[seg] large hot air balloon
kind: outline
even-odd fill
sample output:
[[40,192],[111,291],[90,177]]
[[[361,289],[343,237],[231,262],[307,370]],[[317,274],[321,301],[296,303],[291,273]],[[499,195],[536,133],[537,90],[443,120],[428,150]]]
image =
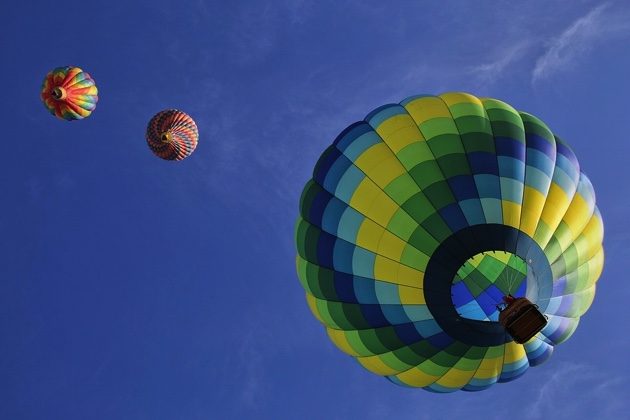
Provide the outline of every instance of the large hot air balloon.
[[[581,172],[574,152],[539,119],[498,100],[461,93],[448,93],[438,96],[413,96],[397,104],[382,106],[369,113],[365,119],[346,128],[320,158],[302,194],[296,232],[298,273],[312,313],[324,324],[332,342],[367,369],[397,384],[439,392],[483,390],[497,382],[511,381],[549,358],[555,346],[569,338],[594,299],[595,285],[603,267],[603,224],[590,180]],[[542,313],[544,329],[520,345],[499,320],[502,301],[525,302]]]
[[65,66],[56,68],[47,74],[43,82],[40,97],[46,107],[52,114],[61,119],[68,120],[73,120],[82,119],[88,117],[95,108],[98,100],[98,90],[91,76],[78,67]]
[[181,111],[174,109],[168,109],[160,112],[153,117],[148,124],[146,134],[146,140],[150,148],[155,155],[166,160],[173,160],[177,161],[182,160],[192,154],[196,147],[198,142],[198,129],[193,119],[187,114]]

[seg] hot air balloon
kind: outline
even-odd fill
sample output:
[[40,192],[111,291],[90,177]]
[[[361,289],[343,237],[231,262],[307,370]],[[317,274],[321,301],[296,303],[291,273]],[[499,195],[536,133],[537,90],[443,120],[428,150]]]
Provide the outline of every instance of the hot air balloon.
[[[496,99],[480,98],[464,93],[448,93],[437,96],[414,96],[395,104],[379,107],[358,122],[348,126],[322,154],[302,194],[296,230],[297,270],[310,310],[325,327],[332,342],[368,370],[401,385],[442,392],[483,390],[498,382],[512,381],[549,358],[555,346],[570,338],[593,300],[597,281],[603,268],[603,225],[591,182],[581,171],[574,152],[539,119]],[[512,321],[500,320],[502,299],[534,306],[543,329],[521,344],[506,328]]]
[[184,159],[192,154],[196,147],[198,142],[198,129],[193,119],[187,114],[181,111],[174,109],[170,109],[159,112],[151,119],[147,127],[146,136],[146,140],[150,148],[155,155],[163,159],[179,161]]
[[73,120],[82,119],[88,117],[95,108],[98,100],[98,90],[91,76],[78,67],[65,66],[56,68],[47,74],[43,82],[40,97],[46,107],[52,114],[61,119],[68,120]]

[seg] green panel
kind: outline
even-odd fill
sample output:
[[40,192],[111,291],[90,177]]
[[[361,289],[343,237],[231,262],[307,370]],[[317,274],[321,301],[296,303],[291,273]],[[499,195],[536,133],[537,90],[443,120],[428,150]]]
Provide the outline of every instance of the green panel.
[[438,210],[456,202],[449,185],[446,181],[442,180],[443,181],[438,181],[428,186],[424,190],[424,192],[433,205],[434,208]]
[[456,176],[463,175],[471,175],[470,169],[468,163],[467,156],[464,154],[453,154],[449,155],[442,156],[438,161],[445,179],[449,179]]
[[421,189],[424,189],[430,185],[434,184],[436,182],[444,179],[437,161],[428,161],[420,164],[412,168],[409,172],[410,175]]
[[413,196],[401,206],[409,216],[410,215],[416,222],[420,223],[432,214],[434,214],[436,211],[432,204],[425,195],[424,193],[419,192]]
[[434,137],[427,141],[436,159],[438,159],[443,156],[453,154],[464,154],[465,151],[461,143],[461,140],[458,134],[443,134]]
[[420,163],[434,160],[434,157],[426,141],[419,141],[410,144],[402,149],[397,153],[397,157],[406,169],[409,170]]
[[411,196],[419,191],[419,187],[415,182],[409,175],[405,173],[392,181],[386,186],[384,190],[387,195],[393,199],[396,203],[401,204],[405,202]]

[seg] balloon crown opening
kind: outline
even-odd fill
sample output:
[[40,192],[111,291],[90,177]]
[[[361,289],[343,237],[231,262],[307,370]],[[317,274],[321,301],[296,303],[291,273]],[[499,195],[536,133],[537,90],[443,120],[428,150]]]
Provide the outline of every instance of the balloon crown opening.
[[65,98],[66,96],[66,90],[61,87],[56,87],[52,90],[51,94],[54,99],[60,100]]
[[162,142],[165,143],[167,143],[171,141],[172,139],[172,134],[169,132],[163,132],[160,137]]

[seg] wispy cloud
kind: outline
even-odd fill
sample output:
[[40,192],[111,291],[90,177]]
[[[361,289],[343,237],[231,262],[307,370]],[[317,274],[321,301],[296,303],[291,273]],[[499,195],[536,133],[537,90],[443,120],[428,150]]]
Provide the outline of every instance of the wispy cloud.
[[485,86],[501,77],[508,68],[511,65],[522,59],[532,45],[531,40],[519,40],[497,52],[498,57],[492,61],[486,62],[469,68],[469,72],[476,78],[481,85]]
[[580,58],[591,50],[599,43],[605,40],[628,34],[630,27],[627,18],[627,14],[620,15],[611,9],[609,2],[596,7],[583,16],[577,19],[557,37],[550,41],[546,50],[537,60],[532,73],[532,84],[545,79],[562,70],[575,66]]
[[544,418],[547,413],[554,413],[554,418],[564,418],[569,419],[583,417],[617,418],[622,416],[625,409],[625,394],[628,385],[627,380],[622,376],[599,370],[589,364],[575,363],[563,363],[555,370],[539,389],[536,400],[531,404],[532,409],[529,413],[529,418],[533,419]]

